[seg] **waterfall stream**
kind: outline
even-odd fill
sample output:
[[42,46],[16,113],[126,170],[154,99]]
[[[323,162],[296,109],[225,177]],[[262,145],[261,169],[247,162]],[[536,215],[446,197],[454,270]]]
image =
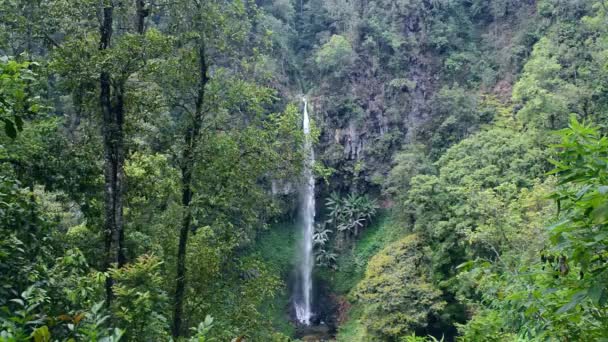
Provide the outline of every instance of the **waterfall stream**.
[[304,178],[305,182],[302,188],[301,212],[302,218],[302,240],[300,244],[299,267],[298,266],[299,280],[300,284],[296,287],[301,292],[297,294],[294,305],[298,322],[305,325],[310,325],[312,316],[312,273],[314,264],[313,245],[314,224],[315,212],[315,182],[312,169],[314,162],[314,152],[310,136],[310,124],[306,97],[302,99],[304,103],[303,122],[303,131],[305,135],[305,148],[307,155],[304,167]]

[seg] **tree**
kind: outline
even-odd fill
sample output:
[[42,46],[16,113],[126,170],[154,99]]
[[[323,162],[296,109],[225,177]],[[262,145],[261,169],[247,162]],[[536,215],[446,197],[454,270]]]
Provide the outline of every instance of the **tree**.
[[31,69],[35,68],[37,64],[28,62],[19,62],[5,56],[0,62],[0,120],[4,125],[4,131],[7,136],[13,139],[17,138],[17,134],[23,130],[24,120],[29,116],[36,114],[41,109],[40,96],[30,93],[36,86],[37,76]]
[[448,148],[465,138],[472,133],[478,131],[481,125],[489,123],[492,119],[491,115],[488,115],[479,110],[479,104],[480,100],[477,96],[469,94],[464,88],[454,86],[452,87],[443,87],[434,95],[430,102],[432,114],[432,128],[429,128],[431,151],[432,156],[438,156]]
[[[106,268],[109,268],[112,261],[116,262],[119,268],[126,263],[123,209],[125,146],[124,128],[125,118],[125,89],[127,81],[131,75],[138,71],[145,58],[141,58],[134,61],[125,61],[114,74],[110,64],[101,64],[99,77],[100,87],[99,101],[102,115],[102,130],[104,151],[105,203],[105,228]],[[101,9],[99,48],[101,56],[112,56],[113,50],[112,41],[115,28],[114,13],[116,6],[123,6],[111,0],[103,5]],[[137,35],[143,36],[145,28],[145,19],[149,13],[145,8],[145,2],[141,0],[135,0],[136,16],[135,23],[131,26]],[[144,39],[127,33],[122,42],[135,43],[142,47]],[[107,301],[110,302],[112,295],[112,280],[108,276],[108,284],[106,285]],[[115,62],[111,58],[107,58],[106,62]],[[114,57],[123,52],[119,50]],[[114,245],[115,251],[111,252]]]
[[362,321],[369,331],[377,338],[388,340],[408,335],[426,327],[431,316],[440,314],[446,303],[441,298],[442,293],[429,281],[430,274],[428,265],[430,261],[424,250],[424,243],[415,235],[410,235],[389,245],[370,260],[366,270],[364,279],[357,285],[354,295],[357,300],[366,305]]
[[[189,237],[204,227],[213,227],[214,237],[208,248],[226,257],[249,242],[255,232],[255,226],[264,222],[276,210],[266,193],[262,190],[270,177],[280,178],[288,175],[301,158],[299,141],[303,141],[297,125],[298,116],[297,109],[291,106],[282,114],[269,114],[273,99],[273,91],[264,85],[268,79],[257,74],[256,66],[262,57],[259,52],[265,38],[257,35],[258,9],[253,3],[240,1],[177,1],[168,6],[170,29],[175,45],[171,54],[162,61],[154,78],[157,84],[171,84],[162,90],[176,124],[175,131],[179,138],[174,142],[173,151],[179,151],[174,160],[180,172],[181,216],[175,263],[175,291],[173,295],[173,315],[172,334],[177,337],[185,333],[184,316],[205,316],[198,299],[214,300],[206,294],[188,300],[188,292],[209,280],[231,282],[233,274],[218,274],[212,261],[208,265],[190,260]],[[212,279],[200,279],[203,274],[209,275]],[[212,315],[218,319],[224,318],[221,313]],[[200,271],[192,273],[187,270],[194,267]],[[189,277],[195,280],[189,284]]]
[[157,257],[144,255],[133,262],[119,268],[113,268],[109,271],[113,281],[113,292],[115,297],[112,304],[112,309],[115,319],[114,324],[125,332],[124,337],[130,341],[149,341],[155,339],[169,339],[168,328],[168,320],[163,314],[167,311],[168,297],[162,286],[164,280],[159,271],[162,262]]
[[[515,335],[533,339],[594,340],[605,334],[606,319],[605,310],[606,303],[605,268],[601,255],[605,254],[605,243],[603,239],[603,207],[605,202],[602,187],[604,177],[602,160],[607,150],[605,139],[593,125],[580,123],[572,117],[569,127],[558,132],[563,141],[555,146],[554,171],[556,178],[550,178],[528,191],[524,189],[516,200],[511,202],[504,219],[489,226],[481,227],[475,237],[479,241],[500,246],[498,257],[493,260],[477,258],[460,266],[463,271],[459,276],[463,292],[474,291],[480,298],[478,302],[471,294],[467,294],[477,311],[470,322],[459,327],[464,339],[482,336],[500,340]],[[494,236],[504,233],[507,238],[498,244]],[[556,216],[554,204],[559,208]],[[547,202],[551,197],[556,203]]]
[[352,63],[354,58],[352,47],[349,41],[344,36],[336,35],[332,35],[328,42],[323,45],[316,54],[315,61],[319,69],[325,72],[331,71],[335,74],[339,74],[339,71],[349,67]]
[[[193,184],[193,174],[197,165],[197,154],[200,148],[199,142],[205,129],[217,123],[216,118],[209,119],[210,113],[218,113],[222,107],[220,103],[211,100],[217,93],[208,94],[208,85],[211,80],[208,73],[211,66],[222,67],[224,62],[229,61],[231,57],[230,52],[222,54],[235,48],[232,44],[245,42],[244,36],[249,28],[246,9],[241,1],[223,2],[209,2],[177,2],[172,4],[171,11],[177,30],[174,34],[181,41],[182,48],[177,50],[178,54],[166,66],[170,68],[177,67],[175,74],[170,74],[170,79],[183,88],[172,89],[167,94],[172,109],[181,115],[182,144],[179,159],[179,167],[181,172],[182,216],[177,253],[176,284],[174,297],[172,333],[175,338],[182,334],[182,317],[186,284],[186,254],[189,234],[197,228],[192,226],[193,216],[192,200],[194,195]],[[203,127],[206,114],[209,120],[207,127]],[[183,92],[193,91],[192,97],[188,94]],[[238,66],[232,65],[234,71],[238,70]],[[186,15],[186,20],[182,20],[181,15]]]
[[[554,161],[555,169],[551,172],[558,176],[560,187],[554,196],[560,209],[560,221],[551,227],[552,241],[560,254],[562,275],[567,275],[569,268],[577,267],[580,271],[580,280],[569,284],[568,295],[570,301],[556,312],[566,314],[579,305],[589,306],[589,310],[597,310],[594,316],[594,323],[588,328],[587,333],[595,333],[599,336],[606,333],[605,328],[608,321],[608,317],[605,313],[608,305],[608,266],[604,260],[607,254],[606,223],[608,219],[607,193],[605,185],[608,180],[604,165],[608,150],[608,139],[599,132],[598,128],[588,124],[580,123],[573,116],[568,127],[560,132],[562,142],[554,147],[558,150],[558,159]],[[586,298],[590,302],[583,302]]]
[[393,166],[383,185],[387,193],[394,199],[401,200],[406,196],[410,188],[410,183],[412,178],[418,175],[431,174],[435,173],[432,163],[426,154],[424,146],[420,144],[406,145],[404,149],[396,154],[393,160]]
[[[204,33],[201,32],[198,44],[194,44],[198,49],[196,55],[198,59],[198,78],[197,93],[194,106],[194,110],[188,123],[186,123],[184,138],[184,147],[182,152],[181,171],[183,218],[182,225],[180,229],[180,233],[177,262],[177,280],[174,301],[174,307],[172,333],[174,337],[178,337],[181,332],[181,328],[183,304],[184,293],[186,284],[186,252],[188,237],[191,229],[192,213],[190,207],[193,195],[192,190],[192,175],[195,165],[194,153],[196,150],[200,137],[205,100],[205,96],[206,86],[209,80],[208,73],[208,68],[206,52],[206,43]],[[198,17],[195,27],[202,30],[202,18]],[[196,8],[198,16],[202,15],[200,2]]]
[[375,215],[378,208],[377,202],[366,195],[360,195],[352,193],[347,196],[342,197],[337,193],[332,193],[326,200],[325,206],[328,211],[328,218],[325,224],[333,228],[337,235],[336,248],[343,249],[346,243],[352,237],[357,238],[362,230],[368,226]]

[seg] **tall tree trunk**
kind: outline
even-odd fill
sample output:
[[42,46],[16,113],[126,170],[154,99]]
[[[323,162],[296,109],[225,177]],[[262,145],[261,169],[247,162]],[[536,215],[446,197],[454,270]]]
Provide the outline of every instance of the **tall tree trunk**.
[[172,333],[175,338],[179,337],[181,332],[184,294],[186,286],[186,253],[188,237],[191,227],[192,220],[191,203],[193,194],[192,185],[192,173],[195,166],[195,162],[194,155],[200,135],[202,123],[203,108],[205,93],[205,87],[209,80],[207,74],[208,68],[205,55],[205,45],[202,39],[199,48],[199,81],[198,92],[195,106],[195,110],[186,129],[184,138],[185,142],[182,158],[181,172],[182,174],[182,195],[183,217],[180,232],[177,260],[177,270],[176,287],[174,299],[174,311]]
[[34,2],[30,2],[27,6],[26,13],[27,24],[26,35],[26,49],[27,57],[30,62],[32,61],[33,49],[32,27],[34,22],[33,17],[33,8],[31,7],[36,6]]
[[114,241],[116,248],[116,262],[118,267],[122,267],[126,262],[126,251],[124,242],[125,238],[123,219],[123,211],[124,167],[125,156],[124,145],[124,99],[125,89],[124,81],[121,80],[115,81],[113,86],[114,96],[113,113],[112,122],[107,126],[111,128],[112,146],[112,155],[114,186],[113,214],[116,229],[115,233]]
[[[104,148],[104,176],[105,180],[104,191],[104,202],[105,206],[104,219],[104,250],[105,254],[104,259],[104,269],[108,269],[111,265],[113,260],[112,245],[113,236],[116,229],[114,215],[115,181],[114,163],[112,156],[112,134],[111,129],[108,124],[112,122],[113,111],[111,97],[111,90],[112,86],[110,73],[105,68],[101,71],[100,78],[100,103],[102,114],[103,127],[102,128]],[[110,4],[102,9],[102,23],[100,27],[100,50],[107,50],[110,46],[112,34],[113,18],[113,4]],[[105,285],[106,295],[106,303],[109,304],[112,298],[112,279],[107,276]]]
[[[106,271],[114,261],[120,268],[126,263],[125,236],[123,218],[124,165],[125,159],[124,132],[124,120],[125,112],[124,101],[126,76],[119,77],[114,80],[107,67],[103,67],[100,76],[100,103],[102,114],[102,129],[104,149],[104,176],[105,180],[104,195],[105,210],[104,214],[105,256],[104,267]],[[102,22],[100,28],[100,42],[99,49],[103,51],[110,48],[113,31],[113,19],[114,5],[112,0],[102,8]],[[144,0],[135,0],[137,12],[136,29],[139,34],[143,34],[145,29],[145,19],[148,15]],[[107,303],[111,303],[113,281],[109,276],[105,283]]]
[[145,31],[145,19],[149,14],[149,10],[145,8],[145,1],[143,0],[135,0],[136,4],[136,29],[139,34],[143,34]]
[[[105,180],[104,195],[105,210],[104,214],[105,256],[104,267],[106,271],[114,261],[120,268],[126,263],[125,236],[123,218],[124,164],[125,160],[124,129],[125,109],[124,104],[126,76],[113,79],[108,67],[104,67],[100,74],[100,103],[102,114],[102,130],[104,150],[104,176]],[[102,8],[102,20],[100,28],[100,41],[99,48],[101,51],[110,49],[113,31],[113,21],[114,3],[111,1]],[[137,12],[136,29],[139,34],[143,34],[145,29],[145,19],[148,15],[144,0],[135,0]],[[112,290],[113,280],[108,276],[105,286],[107,303],[111,302],[113,294]]]
[[[124,118],[124,82],[113,80],[110,71],[105,66],[100,73],[100,103],[102,114],[102,129],[104,152],[104,176],[105,180],[104,195],[104,215],[105,255],[104,268],[108,269],[114,261],[119,267],[124,265],[126,261],[124,242],[123,215],[123,205],[122,200],[124,176],[124,134],[123,130]],[[99,49],[103,51],[110,48],[113,31],[113,19],[114,5],[110,1],[102,10],[102,23],[100,29],[100,42]],[[106,281],[106,294],[108,305],[112,300],[112,280],[109,276]]]

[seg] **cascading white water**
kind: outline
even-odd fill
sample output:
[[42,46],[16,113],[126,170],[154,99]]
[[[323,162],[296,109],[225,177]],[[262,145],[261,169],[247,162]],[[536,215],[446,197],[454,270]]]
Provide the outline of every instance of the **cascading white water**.
[[305,135],[305,150],[308,155],[305,160],[304,171],[304,175],[305,183],[302,189],[301,214],[302,216],[302,228],[303,232],[300,247],[300,262],[298,271],[300,284],[296,287],[301,292],[297,296],[294,304],[296,313],[296,318],[301,324],[310,325],[312,316],[312,273],[314,264],[313,247],[314,222],[315,214],[315,182],[312,170],[314,162],[314,152],[310,136],[310,124],[307,106],[307,99],[303,98],[304,105],[303,120],[303,131]]

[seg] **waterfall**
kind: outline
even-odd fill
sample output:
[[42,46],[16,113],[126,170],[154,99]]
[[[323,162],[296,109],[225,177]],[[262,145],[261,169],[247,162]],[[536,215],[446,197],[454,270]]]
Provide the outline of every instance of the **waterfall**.
[[300,283],[297,287],[300,292],[296,297],[295,304],[296,317],[299,322],[305,325],[310,325],[312,314],[312,272],[314,264],[313,245],[314,224],[315,212],[315,182],[312,169],[314,162],[314,152],[310,136],[310,125],[306,98],[303,98],[304,105],[303,120],[303,131],[305,135],[305,148],[307,155],[304,167],[304,175],[305,183],[302,188],[301,212],[302,218],[302,240],[300,246],[300,261],[298,270]]

